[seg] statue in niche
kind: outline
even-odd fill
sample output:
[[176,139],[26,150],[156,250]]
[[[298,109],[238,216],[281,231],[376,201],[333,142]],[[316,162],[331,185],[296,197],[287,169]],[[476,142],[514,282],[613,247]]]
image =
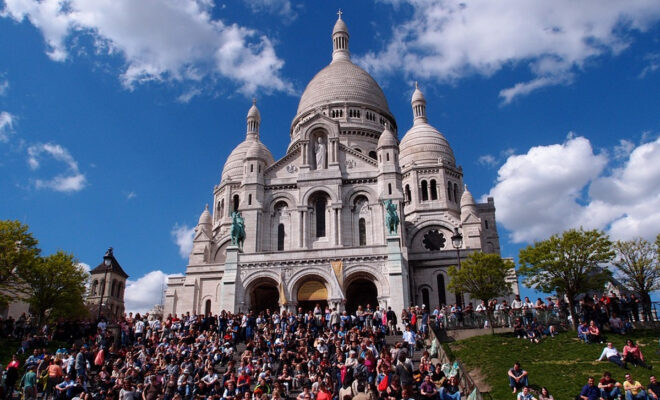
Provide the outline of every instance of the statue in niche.
[[325,169],[326,155],[326,146],[324,142],[322,137],[317,138],[317,142],[314,147],[316,163],[316,169],[318,170]]

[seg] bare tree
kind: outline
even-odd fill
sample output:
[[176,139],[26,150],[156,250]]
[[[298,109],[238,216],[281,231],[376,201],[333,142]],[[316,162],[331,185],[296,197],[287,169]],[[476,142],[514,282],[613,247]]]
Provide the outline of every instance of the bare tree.
[[641,238],[637,238],[629,241],[618,241],[613,245],[616,255],[613,264],[618,269],[618,278],[627,289],[640,295],[645,319],[650,317],[650,294],[654,291],[660,289],[660,261],[658,255],[658,245],[647,241]]

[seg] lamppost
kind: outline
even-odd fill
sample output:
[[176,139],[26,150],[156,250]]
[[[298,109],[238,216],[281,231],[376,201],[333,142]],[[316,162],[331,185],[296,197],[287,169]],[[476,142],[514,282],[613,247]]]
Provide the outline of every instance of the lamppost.
[[[460,272],[461,267],[460,256],[460,249],[463,244],[463,236],[457,227],[454,230],[454,234],[451,238],[453,246],[456,250],[457,256],[457,267]],[[461,308],[463,307],[463,295],[459,292],[454,293],[456,297],[456,301]]]
[[112,264],[113,253],[113,249],[114,248],[110,247],[105,254],[103,258],[104,260],[105,271],[103,283],[101,290],[101,297],[99,303],[99,307],[98,311],[97,320],[100,320],[102,310],[103,300],[104,293],[106,289],[106,284],[108,271],[109,271]]

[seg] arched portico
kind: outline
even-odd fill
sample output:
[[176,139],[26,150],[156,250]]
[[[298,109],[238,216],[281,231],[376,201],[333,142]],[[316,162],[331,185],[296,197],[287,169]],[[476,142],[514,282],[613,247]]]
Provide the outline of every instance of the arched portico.
[[260,277],[251,281],[246,288],[245,292],[246,302],[248,304],[248,308],[256,313],[269,309],[279,311],[281,304],[279,303],[280,299],[280,292],[279,283],[271,277]]

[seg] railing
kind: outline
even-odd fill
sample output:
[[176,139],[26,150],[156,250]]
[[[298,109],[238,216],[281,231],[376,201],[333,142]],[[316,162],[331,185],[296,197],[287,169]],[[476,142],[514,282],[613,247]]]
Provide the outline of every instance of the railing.
[[476,390],[475,397],[469,398],[472,400],[484,400],[483,396],[469,374],[467,372],[460,360],[451,360],[442,347],[438,337],[440,330],[435,318],[429,318],[430,336],[429,336],[433,348],[437,349],[437,353],[436,357],[442,365],[447,364],[452,365],[456,363],[458,367],[458,372],[459,386],[466,399],[467,397]]
[[[498,310],[493,311],[491,322],[494,327],[512,327],[515,321],[519,318],[523,324],[531,323],[535,319],[539,322],[547,325],[551,324],[566,327],[570,327],[571,324],[567,309],[556,309],[522,309],[502,311]],[[448,330],[486,328],[488,327],[485,312],[478,312],[477,311],[460,313],[442,312],[438,315],[438,321],[441,328]],[[660,307],[660,302],[653,302],[649,310],[645,310],[640,305],[638,315],[633,315],[631,311],[624,311],[620,316],[622,320],[637,323],[646,324],[659,322],[657,309]],[[583,315],[582,311],[578,304],[576,314],[579,319]]]

